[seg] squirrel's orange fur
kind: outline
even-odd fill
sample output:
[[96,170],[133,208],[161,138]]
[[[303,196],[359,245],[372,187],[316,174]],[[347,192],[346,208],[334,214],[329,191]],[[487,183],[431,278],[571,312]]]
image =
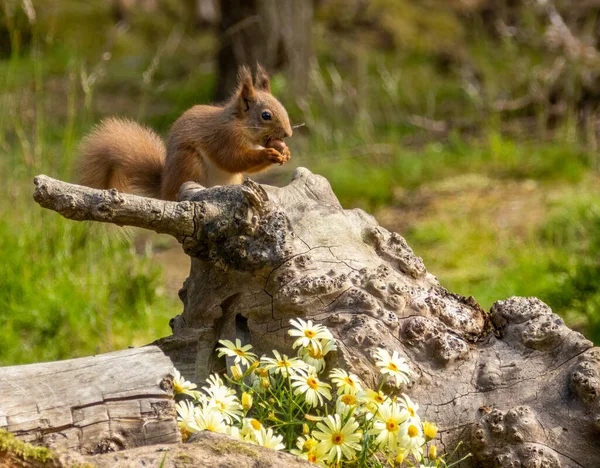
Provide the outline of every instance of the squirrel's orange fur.
[[79,166],[80,184],[100,189],[115,188],[120,191],[171,200],[175,200],[180,187],[184,182],[192,180],[206,187],[229,184],[242,183],[243,172],[257,172],[265,169],[272,164],[286,162],[290,156],[289,150],[286,146],[282,153],[273,148],[264,147],[270,139],[285,139],[293,134],[286,110],[271,93],[269,77],[259,64],[254,85],[248,67],[241,67],[238,76],[238,87],[230,100],[222,106],[197,105],[186,111],[173,125],[170,131],[166,148],[158,135],[152,131],[130,120],[114,118],[106,119],[89,135],[83,140],[81,148],[82,157]]

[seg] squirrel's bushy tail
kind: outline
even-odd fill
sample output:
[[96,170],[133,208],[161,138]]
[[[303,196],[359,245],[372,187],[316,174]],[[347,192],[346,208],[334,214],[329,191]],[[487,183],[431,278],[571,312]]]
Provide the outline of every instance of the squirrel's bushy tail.
[[115,188],[122,192],[160,198],[161,176],[165,163],[166,150],[162,139],[153,131],[127,119],[109,118],[99,124],[92,132],[83,139],[80,149],[81,157],[78,169],[79,183],[92,188],[105,189]]

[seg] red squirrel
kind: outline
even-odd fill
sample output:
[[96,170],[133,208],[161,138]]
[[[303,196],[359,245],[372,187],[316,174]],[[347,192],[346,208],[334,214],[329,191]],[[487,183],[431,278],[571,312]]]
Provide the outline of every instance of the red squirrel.
[[166,147],[161,139],[154,131],[128,119],[109,118],[100,123],[83,141],[81,147],[82,156],[79,165],[79,180],[82,185],[102,189],[115,188],[119,191],[175,201],[180,187],[185,181],[194,181],[206,187],[242,183],[244,173],[252,173],[261,171],[276,163],[283,164],[291,158],[289,149],[282,140],[293,134],[287,112],[280,102],[271,94],[270,79],[264,68],[258,64],[254,82],[250,70],[243,65],[238,72],[238,86],[230,99],[223,106],[197,105],[189,109],[179,117],[170,130]]

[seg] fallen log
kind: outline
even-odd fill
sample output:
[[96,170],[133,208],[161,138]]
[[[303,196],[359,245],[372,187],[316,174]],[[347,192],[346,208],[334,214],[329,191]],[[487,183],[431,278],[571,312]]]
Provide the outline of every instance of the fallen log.
[[473,456],[462,466],[481,467],[600,467],[600,351],[580,334],[569,329],[545,304],[534,298],[513,298],[497,302],[488,314],[473,300],[445,290],[399,234],[390,233],[362,210],[343,210],[326,179],[299,168],[290,184],[281,188],[262,186],[248,180],[242,185],[206,189],[190,182],[182,187],[179,204],[69,185],[43,176],[37,177],[35,198],[40,204],[74,220],[92,220],[145,227],[175,236],[192,259],[192,269],[180,293],[184,311],[171,321],[173,335],[156,342],[189,380],[200,381],[214,370],[225,369],[227,364],[213,352],[219,339],[236,339],[252,344],[259,353],[277,349],[291,351],[291,341],[287,333],[289,318],[302,317],[327,325],[338,341],[338,352],[327,364],[344,366],[372,385],[378,376],[372,355],[378,346],[397,352],[410,362],[414,378],[403,390],[421,404],[423,416],[440,424],[441,446],[451,450],[460,440]]
[[72,450],[86,454],[93,454],[161,443],[178,443],[181,439],[177,425],[172,383],[173,366],[169,358],[156,346],[142,347],[95,356],[62,361],[0,368],[0,427],[12,433],[21,440],[53,449]]

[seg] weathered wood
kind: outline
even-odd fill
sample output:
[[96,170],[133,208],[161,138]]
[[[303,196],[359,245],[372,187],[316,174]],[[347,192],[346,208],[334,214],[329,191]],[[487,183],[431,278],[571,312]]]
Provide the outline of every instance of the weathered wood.
[[36,187],[34,198],[41,206],[54,210],[67,218],[79,221],[85,221],[90,220],[115,224],[121,226],[126,225],[150,229],[160,233],[170,234],[181,240],[188,236],[193,236],[195,232],[193,206],[188,203],[182,203],[170,202],[121,193],[114,190],[98,190],[59,181],[43,175],[38,175],[34,180]]
[[[194,236],[182,236],[174,232],[192,258],[192,270],[180,294],[185,309],[172,322],[173,334],[159,343],[189,379],[199,381],[213,369],[226,368],[213,351],[218,340],[239,338],[254,345],[259,354],[275,348],[292,353],[288,319],[300,317],[327,325],[338,341],[338,351],[328,364],[346,366],[371,386],[378,377],[372,354],[378,346],[397,352],[410,362],[414,378],[403,390],[423,405],[421,415],[440,424],[441,446],[450,449],[462,439],[465,450],[474,454],[463,466],[480,467],[503,467],[528,466],[593,468],[600,465],[600,351],[581,335],[569,329],[543,302],[533,298],[513,298],[497,302],[488,314],[474,300],[446,291],[400,235],[388,232],[362,210],[343,210],[325,179],[298,168],[290,184],[281,188],[261,186],[247,180],[244,185],[204,189],[191,183],[184,186],[179,198],[194,206]],[[83,211],[74,219],[87,219],[94,206],[77,206]]]
[[160,443],[175,443],[180,441],[180,435],[177,427],[172,388],[172,361],[155,345],[143,348],[126,350],[90,357],[54,362],[0,368],[0,428],[6,429],[24,441],[57,449],[68,449],[90,454]]

